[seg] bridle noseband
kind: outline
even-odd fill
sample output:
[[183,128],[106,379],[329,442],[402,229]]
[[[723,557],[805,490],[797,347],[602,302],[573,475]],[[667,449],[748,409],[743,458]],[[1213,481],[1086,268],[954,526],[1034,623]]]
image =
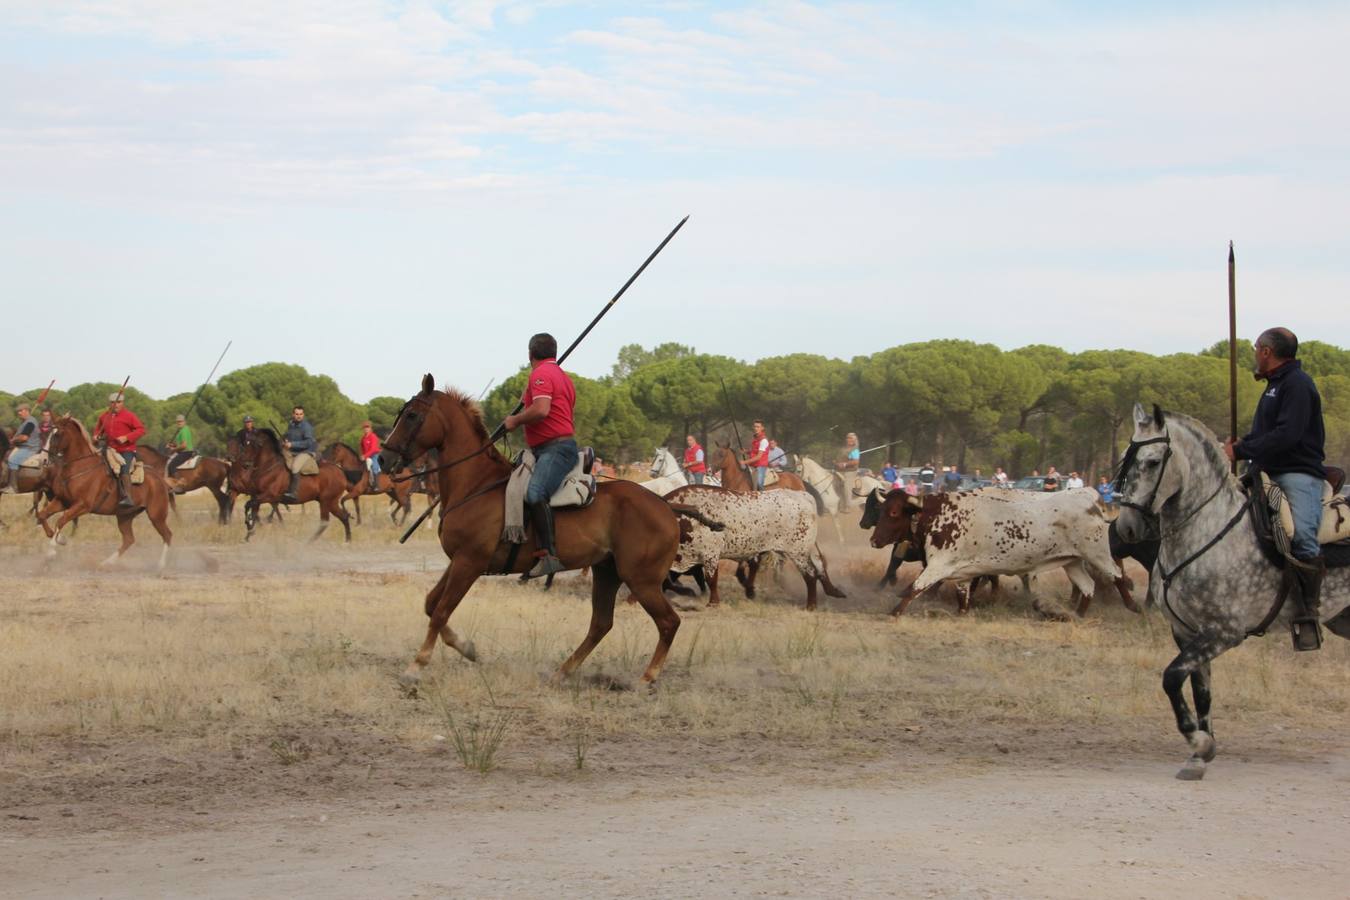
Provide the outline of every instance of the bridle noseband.
[[1165,434],[1158,437],[1137,441],[1131,441],[1121,462],[1112,491],[1119,497],[1125,490],[1127,475],[1136,462],[1138,452],[1142,447],[1160,443],[1165,445],[1165,450],[1155,482],[1147,500],[1141,503],[1122,499],[1116,499],[1117,505],[1135,510],[1145,516],[1154,516],[1158,514],[1153,508],[1154,503],[1169,461],[1173,453],[1169,436]]

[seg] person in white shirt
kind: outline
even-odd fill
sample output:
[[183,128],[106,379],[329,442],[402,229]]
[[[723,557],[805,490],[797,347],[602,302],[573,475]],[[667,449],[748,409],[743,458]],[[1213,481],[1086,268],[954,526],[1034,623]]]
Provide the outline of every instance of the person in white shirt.
[[1077,472],[1071,472],[1069,478],[1066,483],[1067,488],[1071,490],[1085,487],[1084,486],[1084,482]]

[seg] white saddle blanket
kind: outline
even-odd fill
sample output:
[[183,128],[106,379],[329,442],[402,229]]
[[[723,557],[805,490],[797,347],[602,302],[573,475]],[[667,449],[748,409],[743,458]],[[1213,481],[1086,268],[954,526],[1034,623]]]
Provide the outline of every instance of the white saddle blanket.
[[[535,460],[534,455],[529,449],[525,449],[508,482],[505,493],[505,519],[502,540],[518,544],[525,542],[524,515],[524,502]],[[584,448],[579,452],[575,465],[550,499],[550,506],[557,508],[571,507],[584,508],[593,501],[596,493],[596,478],[584,470],[586,461],[590,453],[588,448]]]
[[201,457],[195,453],[194,455],[184,462],[175,467],[175,472],[180,472],[193,469],[196,467]]
[[20,463],[19,469],[38,469],[47,465],[49,458],[47,451],[43,450],[28,457]]
[[[1323,514],[1318,534],[1319,544],[1329,544],[1350,540],[1350,499],[1333,494],[1330,483],[1324,483],[1323,498]],[[1272,519],[1284,534],[1276,536],[1276,542],[1282,552],[1288,553],[1289,542],[1294,530],[1292,512],[1284,494],[1277,485],[1263,471],[1261,475],[1265,492],[1273,515]]]
[[[109,448],[105,450],[105,459],[115,475],[120,472],[123,462],[122,455]],[[144,481],[144,463],[138,458],[133,463],[130,475],[131,484],[140,486]]]

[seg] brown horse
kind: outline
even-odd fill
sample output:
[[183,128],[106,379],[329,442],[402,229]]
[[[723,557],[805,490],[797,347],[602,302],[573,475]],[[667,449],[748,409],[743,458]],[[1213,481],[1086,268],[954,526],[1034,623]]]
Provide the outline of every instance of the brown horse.
[[[411,510],[411,495],[413,491],[413,480],[396,481],[383,471],[377,477],[377,489],[372,493],[369,481],[369,475],[364,461],[354,449],[345,443],[337,442],[326,450],[323,457],[332,462],[342,470],[349,486],[342,499],[344,505],[349,498],[353,503],[357,525],[362,524],[359,497],[373,493],[386,495],[391,501],[390,518],[396,525],[405,522]],[[391,474],[398,475],[407,473],[407,468]]]
[[[381,453],[381,465],[396,469],[431,448],[438,448],[442,469],[436,474],[442,513],[439,525],[440,544],[452,562],[426,597],[425,610],[430,619],[424,642],[400,680],[414,685],[431,658],[438,636],[469,660],[477,658],[471,641],[461,640],[448,626],[448,618],[480,575],[521,573],[534,565],[532,536],[514,552],[502,541],[505,507],[505,485],[513,467],[491,444],[477,404],[463,394],[437,391],[432,375],[425,375],[421,391],[405,404]],[[591,506],[556,511],[556,553],[568,569],[591,565],[593,574],[591,622],[585,638],[553,676],[556,683],[577,668],[611,629],[617,590],[625,582],[656,625],[659,640],[641,681],[651,683],[659,676],[681,621],[661,592],[662,582],[673,563],[679,539],[679,525],[675,511],[659,497],[631,481],[602,482]]]
[[218,504],[218,523],[224,525],[230,522],[233,503],[227,492],[227,483],[230,463],[223,459],[198,455],[196,466],[190,469],[179,469],[172,478],[167,475],[168,457],[154,449],[143,447],[137,453],[148,468],[154,469],[165,481],[173,495],[184,494],[199,488],[207,488]]
[[[737,458],[735,453],[730,447],[719,443],[710,463],[711,470],[717,473],[723,487],[736,492],[747,493],[756,490],[750,472]],[[793,490],[805,492],[814,499],[818,516],[824,516],[827,511],[819,493],[796,474],[788,472],[779,472],[775,483],[766,486],[763,490]],[[748,598],[753,599],[755,595],[755,581],[759,568],[759,560],[751,560],[737,567],[736,576]],[[832,593],[833,587],[826,582],[826,593],[830,596],[843,597],[843,593]]]
[[[111,471],[102,451],[95,448],[84,425],[71,415],[56,419],[48,444],[51,463],[48,489],[53,497],[38,514],[38,521],[50,540],[47,551],[48,558],[55,555],[62,528],[84,514],[115,516],[123,539],[119,549],[102,564],[108,565],[118,560],[135,542],[132,526],[133,519],[144,510],[164,543],[157,569],[162,572],[166,564],[173,535],[168,526],[169,490],[162,479],[147,467],[143,484],[130,486],[130,496],[139,508],[125,508],[118,505],[119,498],[117,476]],[[63,513],[54,528],[47,521],[57,512]]]
[[[258,520],[259,507],[264,503],[277,504],[289,485],[290,475],[279,439],[270,429],[256,429],[250,432],[241,432],[238,439],[230,441],[235,454],[232,460],[229,475],[231,490],[251,496],[245,507],[246,540],[251,539]],[[310,540],[316,540],[328,528],[330,516],[336,516],[344,527],[346,543],[351,541],[350,515],[341,507],[341,499],[347,485],[341,470],[330,462],[322,461],[317,475],[301,477],[297,493],[300,503],[318,501],[320,513],[320,527]]]
[[[13,446],[11,433],[4,429],[0,429],[0,466],[5,467],[3,476],[6,481],[13,479],[12,494],[33,494],[31,511],[35,515],[44,494],[44,490],[47,484],[50,466],[46,464],[40,468],[23,468],[16,470],[9,470],[5,460]],[[0,528],[7,528],[6,524],[0,520]]]

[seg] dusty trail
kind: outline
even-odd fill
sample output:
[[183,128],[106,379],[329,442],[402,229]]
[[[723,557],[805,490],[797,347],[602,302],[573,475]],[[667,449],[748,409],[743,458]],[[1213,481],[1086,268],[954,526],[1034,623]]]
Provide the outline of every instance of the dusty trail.
[[1345,896],[1344,842],[1350,826],[1350,756],[1321,761],[1240,762],[1229,758],[1209,781],[1182,785],[1155,761],[1032,770],[1019,766],[974,775],[927,773],[911,781],[897,759],[893,778],[877,770],[846,785],[785,785],[780,778],[746,775],[628,780],[622,785],[591,773],[563,783],[512,784],[505,779],[465,799],[400,791],[350,804],[286,803],[257,808],[178,833],[21,837],[14,822],[4,824],[0,873],[8,897],[207,895],[221,897],[515,896],[884,895],[963,897],[1201,896]]

